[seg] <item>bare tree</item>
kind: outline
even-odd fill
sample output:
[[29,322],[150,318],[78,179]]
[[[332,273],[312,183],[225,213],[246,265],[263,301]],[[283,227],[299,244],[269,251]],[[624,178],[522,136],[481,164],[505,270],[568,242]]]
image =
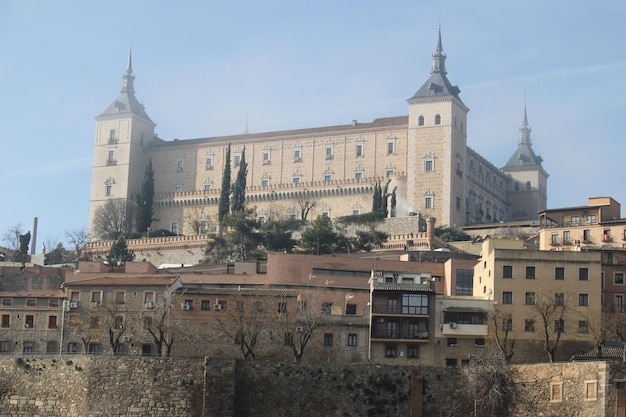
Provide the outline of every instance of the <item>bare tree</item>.
[[608,333],[613,335],[619,339],[623,343],[624,347],[623,352],[623,361],[626,362],[626,314],[622,311],[614,311],[610,312],[605,312],[603,318],[603,322]]
[[160,302],[156,303],[155,312],[156,320],[150,323],[144,323],[147,330],[153,338],[157,349],[157,356],[163,356],[164,350],[165,347],[165,356],[170,358],[172,346],[174,342],[174,328],[171,323],[171,317],[174,311],[174,302],[171,291],[167,290]]
[[86,249],[87,244],[90,239],[87,229],[82,228],[64,232],[68,244],[73,252],[73,262],[77,262],[83,260],[91,260],[92,256],[90,252]]
[[567,293],[555,293],[548,290],[541,290],[536,293],[534,304],[528,306],[534,316],[538,318],[542,325],[542,329],[544,333],[544,349],[547,353],[551,363],[555,361],[557,351],[561,336],[565,331],[565,316],[571,308],[569,301],[569,297]]
[[512,317],[510,313],[504,313],[496,304],[488,314],[489,319],[491,323],[492,331],[497,348],[502,355],[506,363],[510,362],[514,354],[515,339],[509,339],[509,334],[512,329]]
[[301,214],[301,220],[305,222],[307,218],[310,211],[317,205],[320,200],[316,198],[306,196],[297,200],[297,204],[299,205]]
[[514,398],[515,392],[515,387],[508,367],[507,360],[500,350],[488,350],[482,355],[477,357],[471,366],[463,368],[463,372],[467,379],[466,388],[468,396],[473,399],[474,411],[474,416],[480,415],[497,417],[506,415],[510,404]]
[[102,239],[115,240],[128,235],[131,230],[132,216],[132,209],[131,204],[124,199],[109,200],[103,205],[97,208],[94,215],[94,231],[96,235]]
[[267,296],[260,296],[252,294],[248,291],[236,293],[232,298],[230,307],[224,304],[221,308],[220,314],[216,321],[217,330],[228,339],[237,344],[244,359],[255,359],[256,355],[256,348],[262,337],[262,333],[267,327],[268,322],[267,318],[272,308]]
[[195,235],[199,235],[206,234],[210,222],[205,212],[204,207],[195,206],[190,209],[186,211],[184,216],[183,221],[186,230],[191,230]]
[[92,314],[92,320],[97,320],[101,340],[107,340],[109,346],[113,355],[119,355],[124,334],[131,332],[132,320],[130,317],[125,317],[126,311],[121,311],[118,304],[114,301],[99,304]]
[[19,254],[21,241],[20,237],[23,233],[23,226],[21,222],[20,222],[8,227],[3,233],[1,238],[3,242],[6,246],[12,253],[8,255],[12,258]]
[[316,333],[317,329],[328,321],[328,307],[329,303],[324,302],[322,291],[319,289],[308,289],[301,292],[298,298],[298,310],[296,314],[292,316],[289,311],[277,311],[276,323],[277,329],[284,337],[285,344],[291,349],[293,357],[297,362],[301,361],[307,346]]
[[591,335],[596,353],[598,359],[602,358],[603,354],[602,349],[603,345],[608,339],[611,334],[610,326],[610,322],[602,320],[599,316],[590,311],[582,311],[579,316],[584,320],[579,320],[578,331],[581,333],[587,333]]

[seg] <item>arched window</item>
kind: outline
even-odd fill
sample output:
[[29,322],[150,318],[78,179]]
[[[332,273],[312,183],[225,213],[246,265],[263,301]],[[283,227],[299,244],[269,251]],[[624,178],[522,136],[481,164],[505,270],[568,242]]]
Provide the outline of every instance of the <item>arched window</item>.
[[532,189],[531,184],[530,180],[529,182],[528,180],[526,183],[526,190],[529,191]]
[[418,119],[418,126],[423,126],[424,124],[424,116],[420,115]]
[[441,123],[441,117],[438,113],[436,116],[435,114],[435,125],[440,125]]
[[519,183],[516,182],[515,185],[515,191],[519,191]]

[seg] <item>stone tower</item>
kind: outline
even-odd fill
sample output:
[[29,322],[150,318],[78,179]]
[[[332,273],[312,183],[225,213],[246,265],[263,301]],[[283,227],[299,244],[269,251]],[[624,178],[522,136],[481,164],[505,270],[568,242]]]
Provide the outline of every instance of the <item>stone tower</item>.
[[408,100],[409,106],[407,155],[407,200],[414,205],[414,209],[427,217],[436,217],[439,225],[459,226],[465,223],[465,180],[463,176],[467,151],[466,144],[467,114],[469,110],[459,98],[460,89],[456,86],[452,86],[448,79],[445,64],[446,56],[442,49],[441,30],[439,30],[435,50],[432,56],[432,67],[430,76],[417,92]]
[[117,199],[130,200],[137,191],[142,180],[145,163],[144,148],[148,146],[153,139],[155,125],[145,111],[144,106],[135,98],[134,83],[134,77],[132,67],[132,50],[129,55],[127,67],[122,79],[122,87],[119,95],[101,114],[96,117],[96,127],[92,169],[89,230],[90,234],[94,234],[94,216],[96,209],[108,200]]
[[537,212],[547,209],[547,184],[548,174],[541,165],[543,159],[534,153],[530,136],[531,129],[528,122],[526,105],[524,108],[522,125],[519,129],[519,137],[518,146],[516,150],[502,169],[502,171],[510,175],[512,179],[509,183],[509,202],[511,209],[511,220],[537,219]]

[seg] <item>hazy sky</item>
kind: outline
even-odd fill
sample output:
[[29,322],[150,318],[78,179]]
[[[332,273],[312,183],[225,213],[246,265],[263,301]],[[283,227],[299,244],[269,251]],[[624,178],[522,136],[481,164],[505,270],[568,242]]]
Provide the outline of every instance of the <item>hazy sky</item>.
[[460,87],[462,100],[471,110],[468,117],[468,144],[495,164],[502,167],[515,150],[526,99],[534,151],[542,156],[548,174],[548,208],[585,204],[589,196],[609,195],[626,205],[622,157],[626,157],[626,3],[622,0],[570,1],[417,1],[319,1],[93,1],[0,0],[0,186],[2,190],[0,234],[19,221],[29,231],[34,217],[39,217],[38,250],[43,242],[65,241],[65,231],[87,227],[94,120],[118,95],[131,45],[137,97],[144,105],[160,137],[168,140],[234,134],[247,130],[255,132],[333,125],[408,114],[407,101],[428,77],[439,23],[441,27],[449,80]]

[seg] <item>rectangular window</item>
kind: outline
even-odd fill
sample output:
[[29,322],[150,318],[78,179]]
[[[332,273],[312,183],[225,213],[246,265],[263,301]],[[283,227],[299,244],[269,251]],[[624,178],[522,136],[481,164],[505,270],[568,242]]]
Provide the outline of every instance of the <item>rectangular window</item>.
[[287,303],[285,302],[279,302],[277,306],[277,312],[280,313],[286,313],[287,311]]
[[590,229],[584,229],[583,232],[583,241],[587,243],[591,241],[590,236],[591,232]]
[[34,328],[34,315],[26,315],[25,318],[25,328]]
[[174,221],[172,222],[171,223],[171,233],[178,235],[179,227],[179,223],[178,221]]
[[300,183],[300,177],[296,176],[292,178],[292,183],[296,184]]
[[407,314],[428,315],[428,294],[402,294],[402,314]]
[[426,160],[425,163],[424,169],[426,172],[430,172],[433,171],[433,161],[431,160]]
[[92,292],[91,293],[91,303],[100,304],[102,303],[102,292],[100,291],[94,291]]
[[565,303],[565,297],[564,293],[555,293],[555,305],[559,306],[563,306]]
[[234,158],[234,167],[236,168],[240,166],[241,160],[241,155],[235,155]]
[[589,278],[589,272],[588,268],[579,268],[579,280],[588,280]]
[[10,328],[10,317],[12,317],[8,314],[2,314],[1,318],[1,322],[0,327],[5,328]]
[[419,358],[419,346],[415,345],[409,345],[407,348],[407,357],[413,359]]
[[267,151],[263,151],[262,157],[263,165],[270,165],[271,163],[271,156],[270,151],[266,150]]
[[595,381],[585,381],[585,401],[596,401],[597,399],[597,384],[598,384],[597,380],[593,380]]
[[485,339],[483,338],[476,338],[475,341],[475,347],[485,348]]
[[551,234],[551,241],[550,241],[552,245],[557,245],[558,243],[558,233],[554,232],[552,233]]
[[450,347],[456,347],[458,346],[458,342],[457,338],[447,338],[447,346]]
[[37,300],[35,299],[27,299],[26,302],[26,306],[31,307],[36,307],[37,305]]
[[2,306],[12,306],[12,299],[10,298],[3,298],[2,301]]
[[578,333],[582,333],[585,334],[589,332],[588,322],[583,320],[582,320],[578,322]]
[[513,295],[511,291],[503,291],[502,296],[502,304],[512,304],[512,299]]
[[389,141],[388,143],[387,141],[387,154],[390,155],[394,153],[394,143],[393,141]]
[[147,329],[152,328],[153,324],[153,317],[149,316],[144,316],[143,319],[143,325],[144,329]]
[[331,333],[325,333],[324,336],[324,346],[333,346],[333,334]]
[[331,182],[332,180],[332,174],[325,174],[324,177],[324,182]]
[[59,300],[57,299],[50,299],[48,303],[48,306],[51,307],[58,307],[59,305]]
[[616,272],[614,275],[614,280],[615,284],[619,285],[623,285],[624,283],[624,273],[620,272]]
[[10,342],[8,341],[0,341],[0,352],[4,353],[9,352],[10,344]]
[[207,157],[205,161],[205,169],[208,170],[212,170],[213,168],[213,157]]
[[301,150],[299,149],[295,149],[294,152],[294,162],[301,162],[302,159],[301,154]]
[[513,276],[513,266],[508,265],[504,265],[503,268],[502,277],[505,278],[512,278]]
[[326,146],[325,149],[325,159],[329,160],[332,159],[333,159],[333,150],[332,146]]
[[154,292],[144,292],[144,303],[154,303],[155,301],[155,299]]
[[617,312],[622,312],[623,310],[623,296],[621,295],[615,295],[614,300],[614,311]]
[[362,157],[363,155],[363,144],[360,144],[360,143],[356,145],[356,157]]
[[457,269],[456,274],[456,296],[473,296],[473,269]]
[[206,311],[211,309],[211,307],[210,300],[202,300],[201,303],[201,310],[202,310]]
[[446,358],[445,361],[445,366],[448,367],[457,367],[458,365],[458,359],[454,358]]
[[535,303],[535,292],[526,292],[525,297],[525,304],[528,305],[534,305]]
[[355,315],[357,311],[357,305],[355,304],[346,304],[346,315]]
[[110,129],[109,142],[112,143],[116,142],[116,130],[114,129]]
[[589,304],[589,295],[587,294],[582,293],[580,294],[579,295],[579,306],[588,306]]
[[71,291],[70,297],[70,301],[73,302],[79,302],[80,298],[80,292],[78,291]]
[[330,314],[332,309],[332,303],[327,302],[323,302],[325,303],[322,303],[322,313],[325,314]]
[[533,266],[527,266],[526,269],[526,279],[534,279],[536,278],[535,271],[535,267]]
[[99,353],[99,345],[96,343],[89,343],[88,348],[88,353],[94,355]]
[[569,244],[570,242],[570,232],[568,231],[563,231],[563,243],[565,244]]
[[115,296],[115,303],[118,304],[125,304],[125,295],[126,295],[125,291],[116,291]]
[[556,383],[551,383],[550,386],[550,401],[553,402],[561,402],[563,401],[562,396],[562,390],[563,384],[562,382],[558,382]]
[[70,354],[75,354],[77,351],[77,343],[75,342],[69,342],[67,346],[67,353]]
[[34,342],[23,342],[23,353],[33,353]]
[[525,331],[528,332],[534,332],[535,330],[535,320],[533,319],[525,319]]
[[579,226],[580,224],[580,217],[578,216],[572,216],[571,219],[571,225],[574,226]]
[[564,333],[565,331],[565,323],[564,319],[557,319],[559,320],[555,320],[554,324],[555,328],[555,332],[560,333]]
[[363,172],[357,171],[359,172],[355,172],[355,179],[359,180],[363,178]]
[[115,164],[115,151],[113,150],[109,150],[108,153],[107,161],[107,165],[111,165]]
[[348,333],[347,344],[349,346],[357,346],[357,340],[358,342],[357,336],[358,335],[354,333],[350,333],[349,335]]
[[385,176],[388,177],[392,176],[394,174],[394,170],[388,169],[390,170],[386,170],[386,172]]
[[212,190],[212,183],[208,183],[204,184],[204,191],[208,191]]
[[48,315],[48,329],[57,329],[58,325],[58,316],[54,315],[50,315],[49,317]]
[[502,330],[506,332],[507,331],[512,331],[512,319],[510,316],[502,319]]
[[391,358],[395,358],[397,355],[397,345],[393,344],[394,345],[386,345],[385,350],[385,357]]
[[106,185],[105,188],[105,195],[107,196],[111,196],[113,195],[112,190],[112,185]]
[[424,207],[427,209],[433,208],[432,207],[433,205],[432,201],[432,197],[425,197],[424,203]]
[[179,172],[183,171],[183,160],[177,160],[177,163],[176,168],[177,172]]
[[555,280],[564,280],[565,276],[565,271],[564,267],[555,267]]
[[179,185],[175,186],[175,192],[178,193],[182,193],[183,191],[183,187],[182,185]]

